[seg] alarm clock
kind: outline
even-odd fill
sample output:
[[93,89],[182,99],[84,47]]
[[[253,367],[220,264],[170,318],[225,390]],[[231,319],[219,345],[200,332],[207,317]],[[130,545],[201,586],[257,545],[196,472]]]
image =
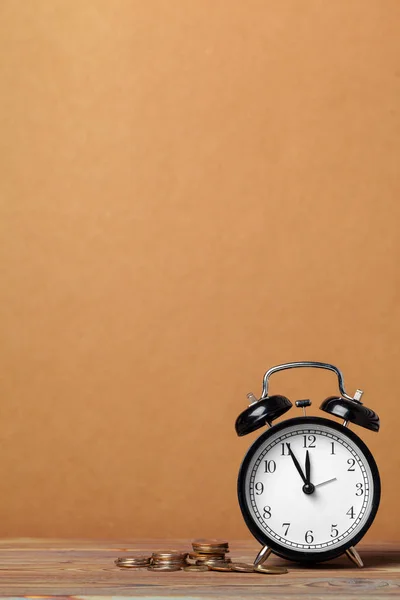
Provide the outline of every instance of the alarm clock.
[[[259,399],[249,393],[250,406],[237,417],[235,428],[238,435],[243,436],[264,426],[268,427],[249,448],[240,467],[238,478],[238,498],[241,511],[247,526],[252,534],[263,546],[255,561],[255,565],[263,563],[271,552],[283,558],[298,562],[319,562],[332,559],[344,553],[359,567],[364,565],[355,548],[372,524],[379,506],[381,489],[379,473],[375,460],[366,445],[349,427],[350,423],[378,432],[380,424],[377,414],[361,403],[362,390],[357,390],[353,397],[346,393],[342,372],[332,364],[310,361],[283,363],[271,368],[264,374],[262,394]],[[325,413],[342,419],[340,423],[327,418],[306,416],[306,408],[311,405],[311,400],[299,400],[294,403],[302,410],[301,415],[275,424],[273,422],[292,408],[292,401],[281,395],[268,395],[269,377],[279,371],[304,367],[311,367],[333,371],[338,377],[340,395],[327,398],[320,407]]]

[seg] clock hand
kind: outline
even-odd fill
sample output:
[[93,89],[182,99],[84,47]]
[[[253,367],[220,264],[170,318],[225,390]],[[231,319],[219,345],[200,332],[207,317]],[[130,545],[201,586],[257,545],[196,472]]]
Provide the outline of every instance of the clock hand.
[[311,471],[310,458],[308,449],[306,453],[305,466],[305,474],[307,481],[308,484],[312,483],[311,482],[310,475]]
[[315,485],[314,487],[316,488],[323,485],[327,484],[336,480],[338,479],[336,477],[328,480]]
[[288,451],[294,463],[296,468],[302,479],[307,486],[308,482],[308,481],[303,472],[297,459],[291,449],[289,443],[287,443]]

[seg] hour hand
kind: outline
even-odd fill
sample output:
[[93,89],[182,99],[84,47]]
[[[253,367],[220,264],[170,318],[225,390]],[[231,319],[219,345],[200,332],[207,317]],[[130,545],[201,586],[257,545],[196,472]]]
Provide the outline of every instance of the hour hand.
[[293,461],[295,466],[303,481],[307,486],[308,482],[308,481],[301,468],[299,463],[297,459],[292,451],[289,443],[287,443],[287,445],[288,451]]

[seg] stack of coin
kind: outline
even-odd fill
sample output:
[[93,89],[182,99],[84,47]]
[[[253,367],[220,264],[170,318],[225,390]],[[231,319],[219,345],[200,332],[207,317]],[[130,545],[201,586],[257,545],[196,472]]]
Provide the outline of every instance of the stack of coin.
[[193,552],[189,554],[189,559],[193,560],[196,565],[207,566],[211,571],[215,568],[230,570],[230,566],[231,560],[225,556],[229,551],[229,546],[228,542],[221,540],[213,540],[200,539],[192,541]]
[[118,567],[125,568],[145,568],[149,566],[151,561],[150,557],[142,555],[134,555],[136,556],[131,556],[119,557],[116,561],[115,559],[115,563]]
[[148,568],[148,570],[157,571],[179,571],[186,565],[186,561],[187,553],[181,552],[174,550],[166,550],[160,551],[153,552],[151,560],[151,564]]
[[183,569],[187,571],[200,572],[213,571],[270,574],[282,574],[287,573],[287,568],[270,565],[268,566],[263,563],[257,565],[233,561],[225,555],[229,552],[229,546],[228,542],[220,540],[215,540],[197,539],[192,542],[193,551],[189,553],[173,550],[162,550],[153,552],[151,557],[144,555],[137,555],[121,557],[114,561],[116,565],[121,568],[146,568],[151,571],[179,571]]

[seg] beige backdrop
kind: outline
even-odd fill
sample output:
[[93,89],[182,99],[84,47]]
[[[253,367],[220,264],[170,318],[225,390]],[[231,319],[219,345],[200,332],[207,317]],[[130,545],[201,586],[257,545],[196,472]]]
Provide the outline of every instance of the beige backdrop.
[[[354,427],[376,455],[383,479],[383,500],[368,540],[400,538],[398,515],[400,344],[399,292],[400,4],[397,0],[246,0],[0,0],[1,123],[1,275],[0,536],[247,536],[237,504],[235,485],[239,463],[254,435],[239,439],[234,432],[235,417],[246,406],[246,392],[260,393],[263,372],[281,361],[312,359],[332,362],[343,369],[349,391],[365,388],[365,402],[379,413],[383,427],[378,435]],[[311,396],[315,415],[322,399],[338,390],[333,374],[301,371],[274,376],[272,389],[295,399]]]

